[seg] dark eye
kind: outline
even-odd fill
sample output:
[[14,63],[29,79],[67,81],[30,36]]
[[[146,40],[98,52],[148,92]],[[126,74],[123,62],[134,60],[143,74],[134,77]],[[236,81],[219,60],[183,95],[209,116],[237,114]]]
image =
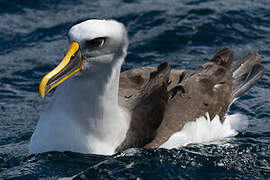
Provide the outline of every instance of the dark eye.
[[97,38],[90,40],[88,40],[85,42],[85,46],[88,47],[94,47],[92,48],[97,47],[95,48],[103,46],[105,42],[105,38],[101,37],[102,38]]

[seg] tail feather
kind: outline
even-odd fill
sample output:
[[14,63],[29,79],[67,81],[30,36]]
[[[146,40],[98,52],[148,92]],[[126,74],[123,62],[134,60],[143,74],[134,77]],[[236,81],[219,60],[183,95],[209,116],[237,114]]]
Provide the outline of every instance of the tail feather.
[[236,61],[234,61],[231,69],[232,72],[235,72],[241,65],[246,63],[247,64],[252,64],[261,63],[261,59],[262,59],[260,55],[257,53],[250,53],[240,59]]
[[233,95],[234,99],[238,98],[248,91],[256,82],[260,80],[263,75],[265,70],[264,66],[260,64],[261,60],[261,56],[259,54],[255,53],[253,54],[249,54],[246,56],[237,61],[232,65],[233,79]]

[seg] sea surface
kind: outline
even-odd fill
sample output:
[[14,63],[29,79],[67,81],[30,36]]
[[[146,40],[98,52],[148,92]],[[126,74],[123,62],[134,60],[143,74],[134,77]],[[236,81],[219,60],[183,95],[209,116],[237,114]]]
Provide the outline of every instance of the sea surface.
[[[76,179],[192,179],[270,179],[270,73],[270,0],[127,0],[99,0],[95,1],[83,0],[74,1],[62,0],[0,0],[0,179],[56,179],[64,177],[72,177]],[[248,125],[244,128],[240,128],[237,135],[219,140],[211,143],[194,143],[174,149],[131,149],[111,156],[95,155],[90,155],[68,152],[51,152],[32,156],[28,155],[28,145],[40,115],[53,93],[43,100],[39,97],[38,88],[41,78],[60,62],[68,47],[67,31],[72,25],[93,18],[115,19],[125,24],[128,31],[130,45],[123,71],[133,68],[145,66],[156,66],[160,63],[166,61],[170,63],[173,68],[184,69],[195,69],[208,60],[218,50],[223,47],[229,47],[234,50],[236,59],[250,52],[258,52],[264,58],[262,63],[267,69],[263,77],[250,91],[231,106],[229,114],[241,114],[247,117]]]

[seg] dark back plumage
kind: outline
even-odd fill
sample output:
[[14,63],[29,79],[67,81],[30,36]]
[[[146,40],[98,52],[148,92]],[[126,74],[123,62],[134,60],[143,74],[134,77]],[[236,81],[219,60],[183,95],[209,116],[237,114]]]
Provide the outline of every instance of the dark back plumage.
[[145,67],[131,70],[121,73],[120,79],[119,96],[119,101],[120,105],[128,109],[131,115],[131,123],[125,139],[117,149],[117,151],[123,150],[132,147],[139,147],[154,148],[158,147],[167,141],[171,135],[182,129],[187,122],[194,121],[198,118],[207,114],[208,112],[211,120],[218,114],[222,122],[230,104],[232,103],[233,99],[240,97],[252,87],[262,76],[264,72],[264,68],[260,63],[262,58],[257,54],[250,54],[233,63],[234,52],[228,48],[224,48],[216,53],[211,60],[207,62],[195,71],[185,70],[171,70],[170,66],[166,63],[159,65],[157,69],[152,67]]

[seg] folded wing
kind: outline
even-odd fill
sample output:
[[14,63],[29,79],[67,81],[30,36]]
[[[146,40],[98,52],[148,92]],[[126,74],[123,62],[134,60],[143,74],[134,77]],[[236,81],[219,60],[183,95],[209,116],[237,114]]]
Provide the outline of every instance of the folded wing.
[[211,59],[196,70],[171,70],[167,63],[160,64],[158,68],[146,67],[131,70],[121,73],[119,91],[119,104],[131,112],[131,124],[125,140],[117,149],[117,151],[123,150],[132,147],[139,147],[154,148],[158,147],[168,140],[171,135],[182,129],[187,122],[196,120],[197,117],[203,116],[208,112],[211,119],[216,115],[220,116],[222,122],[229,106],[235,99],[241,96],[251,88],[261,78],[264,73],[264,68],[261,64],[261,56],[257,54],[249,54],[237,61],[233,62],[234,52],[228,48],[224,48],[216,53]]

